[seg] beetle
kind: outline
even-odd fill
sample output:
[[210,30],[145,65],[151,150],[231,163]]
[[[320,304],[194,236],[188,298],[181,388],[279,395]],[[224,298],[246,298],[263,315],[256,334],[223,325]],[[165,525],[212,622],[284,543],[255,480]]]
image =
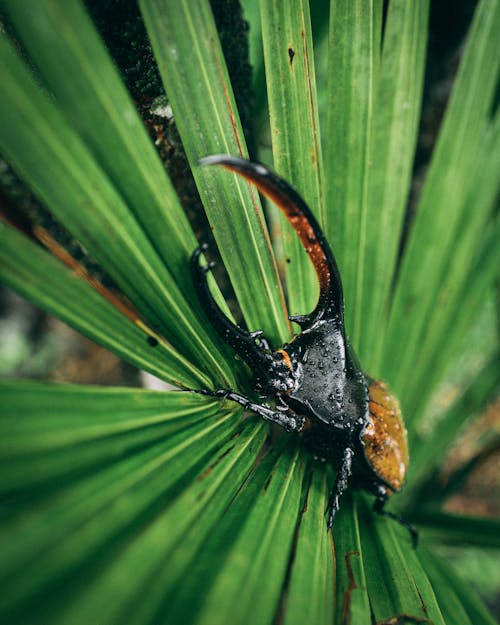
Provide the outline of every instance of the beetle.
[[200,245],[191,256],[191,270],[202,308],[219,335],[250,368],[253,374],[252,382],[256,399],[249,398],[231,389],[201,390],[200,393],[233,401],[290,432],[299,432],[310,451],[333,465],[337,472],[327,508],[327,527],[331,528],[343,493],[349,482],[375,495],[375,510],[398,521],[409,529],[415,547],[418,539],[416,528],[384,508],[389,496],[402,488],[409,461],[407,436],[398,402],[384,383],[373,379],[363,372],[346,334],[344,323],[344,302],[341,278],[333,253],[314,215],[296,190],[282,178],[262,164],[228,155],[212,155],[199,160],[200,165],[217,165],[242,176],[279,207],[294,228],[313,264],[319,284],[319,298],[316,306],[310,314],[290,316],[290,320],[298,324],[301,330],[291,341],[275,350],[260,331],[249,332],[234,324],[220,309],[209,290],[207,276],[214,263],[202,264],[201,258],[208,245]]

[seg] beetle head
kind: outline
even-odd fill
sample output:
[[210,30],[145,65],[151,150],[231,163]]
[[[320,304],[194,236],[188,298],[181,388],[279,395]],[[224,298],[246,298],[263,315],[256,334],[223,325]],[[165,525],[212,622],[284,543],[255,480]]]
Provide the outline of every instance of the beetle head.
[[255,388],[264,394],[268,395],[281,394],[290,394],[295,390],[299,376],[299,365],[292,363],[290,356],[284,349],[280,349],[275,352],[271,352],[267,355],[266,366],[253,370],[254,376],[254,384]]

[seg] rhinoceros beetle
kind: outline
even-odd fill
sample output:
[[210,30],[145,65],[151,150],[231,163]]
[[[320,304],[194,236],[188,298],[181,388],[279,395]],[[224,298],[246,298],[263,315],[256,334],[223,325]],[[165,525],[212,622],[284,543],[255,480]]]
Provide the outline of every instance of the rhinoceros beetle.
[[200,165],[219,165],[244,177],[280,208],[297,233],[313,264],[319,283],[319,300],[311,314],[290,316],[290,320],[298,324],[302,330],[292,341],[274,350],[261,331],[249,332],[237,326],[224,315],[208,289],[207,275],[214,263],[201,264],[201,257],[208,247],[202,244],[192,255],[191,268],[201,305],[214,328],[222,338],[251,369],[256,399],[251,399],[231,389],[207,390],[197,392],[233,401],[290,432],[299,432],[309,450],[333,465],[337,472],[327,511],[327,526],[331,529],[340,498],[348,482],[375,495],[375,510],[398,521],[409,529],[415,547],[418,537],[416,529],[404,520],[384,509],[388,497],[401,489],[409,459],[406,432],[398,403],[384,383],[375,380],[364,374],[347,337],[344,325],[344,305],[342,283],[333,253],[316,219],[300,195],[283,179],[261,164],[227,155],[213,155],[200,160]]

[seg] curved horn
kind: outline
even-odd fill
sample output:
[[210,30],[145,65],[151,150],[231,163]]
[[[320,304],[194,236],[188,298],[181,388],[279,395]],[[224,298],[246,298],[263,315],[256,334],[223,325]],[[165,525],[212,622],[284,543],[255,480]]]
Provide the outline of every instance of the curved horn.
[[305,202],[293,187],[282,178],[261,164],[228,155],[211,155],[200,160],[199,165],[220,165],[226,169],[242,176],[257,187],[260,191],[277,205],[284,214],[298,235],[306,251],[310,257],[317,275],[320,289],[319,300],[313,312],[304,317],[290,317],[304,327],[310,326],[316,321],[334,316],[343,321],[343,296],[342,285],[338,267],[331,249],[316,219]]

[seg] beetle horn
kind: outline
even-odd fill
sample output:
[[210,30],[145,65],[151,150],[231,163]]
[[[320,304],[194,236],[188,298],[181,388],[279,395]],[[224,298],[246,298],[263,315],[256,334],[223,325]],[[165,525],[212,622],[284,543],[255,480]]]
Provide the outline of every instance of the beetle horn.
[[305,202],[293,187],[282,178],[263,165],[229,155],[211,155],[200,160],[199,165],[220,165],[226,169],[242,176],[257,187],[261,193],[274,202],[284,214],[298,235],[306,251],[310,257],[317,275],[320,289],[318,304],[311,314],[303,316],[290,317],[304,328],[309,327],[319,320],[334,316],[343,320],[343,294],[340,274],[332,251],[316,219]]

